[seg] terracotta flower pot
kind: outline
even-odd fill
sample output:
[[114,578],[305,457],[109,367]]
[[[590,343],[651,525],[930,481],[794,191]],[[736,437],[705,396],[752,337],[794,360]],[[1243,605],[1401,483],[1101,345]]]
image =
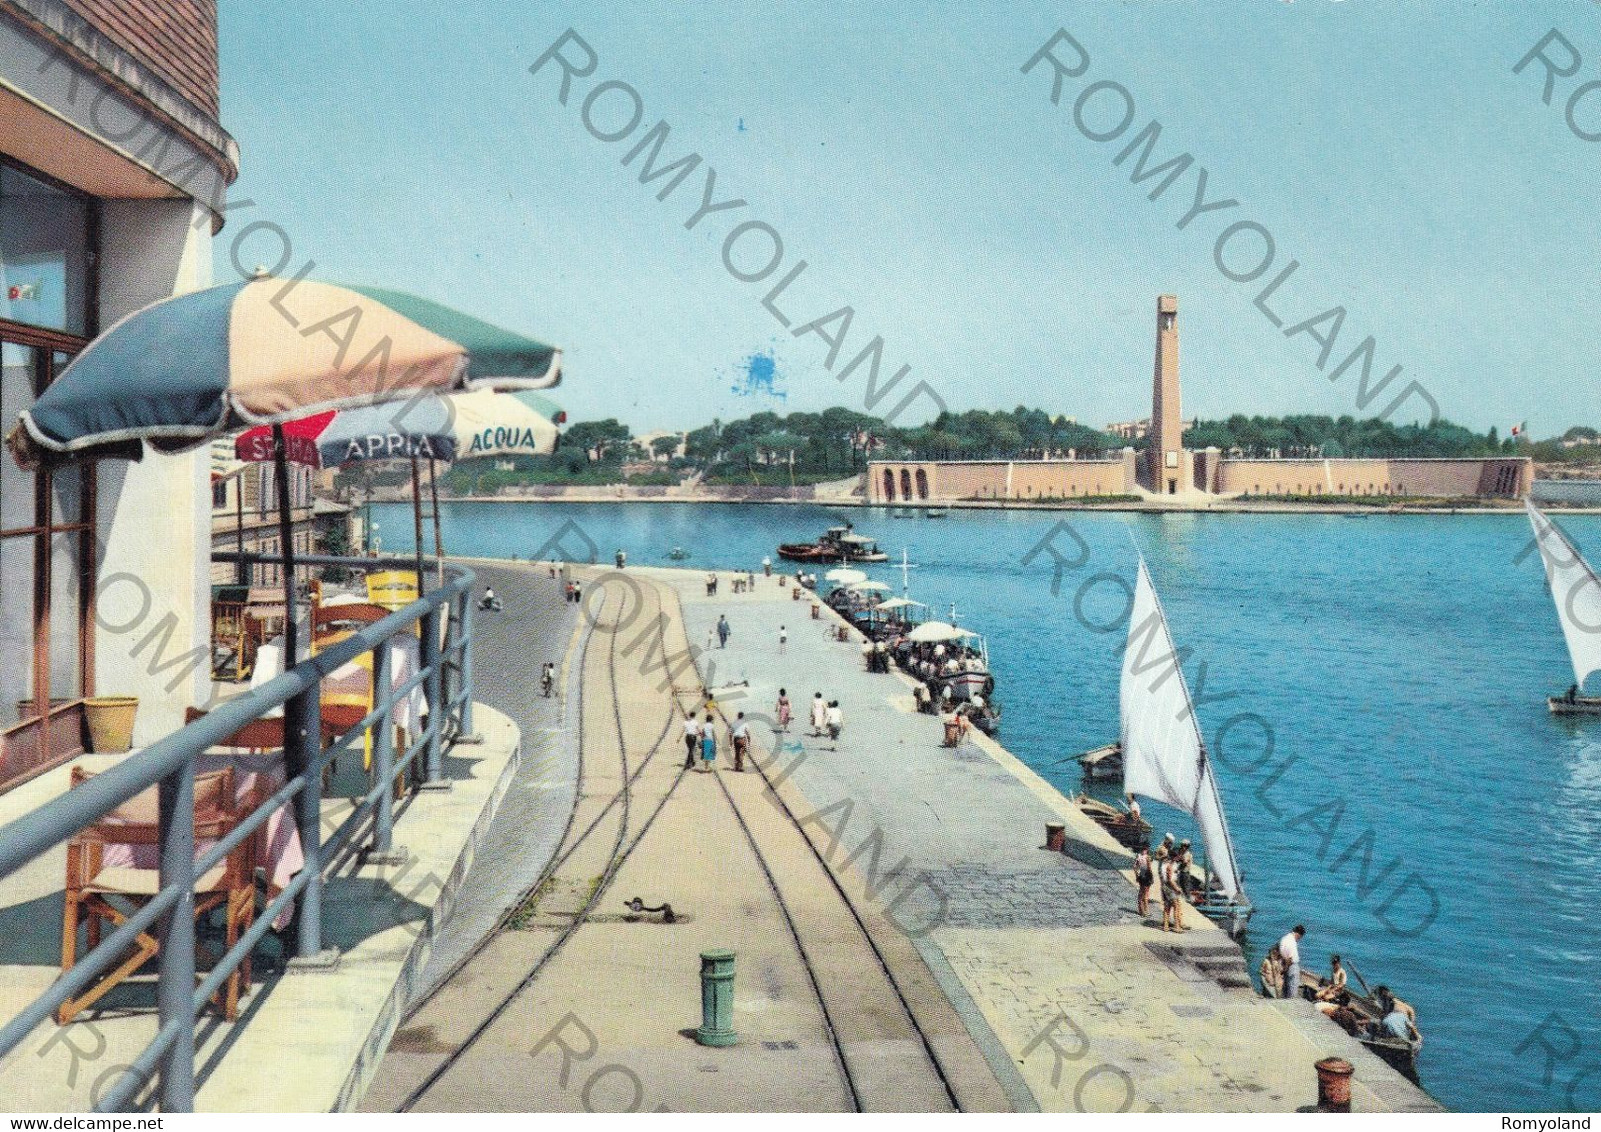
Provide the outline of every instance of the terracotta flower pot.
[[85,713],[90,739],[90,748],[93,753],[125,753],[131,749],[134,724],[139,700],[132,696],[91,697],[85,701]]

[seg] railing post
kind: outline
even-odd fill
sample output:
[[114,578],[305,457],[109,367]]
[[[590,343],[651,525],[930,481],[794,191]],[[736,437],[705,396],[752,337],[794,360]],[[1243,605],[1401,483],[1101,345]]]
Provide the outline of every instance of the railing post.
[[378,719],[374,721],[373,749],[377,780],[383,788],[378,798],[371,856],[386,856],[392,852],[394,784],[392,715],[394,698],[392,668],[392,649],[390,639],[386,638],[373,649],[373,686],[379,699]]
[[443,781],[441,745],[445,716],[443,700],[440,606],[436,605],[425,614],[421,621],[421,635],[420,659],[426,674],[425,683],[428,706],[428,727],[430,731],[425,750],[425,785],[437,786]]
[[287,701],[284,706],[286,768],[290,777],[303,776],[304,785],[297,798],[296,816],[307,881],[298,901],[296,959],[315,964],[322,957],[321,919],[322,876],[321,773],[315,767],[321,748],[320,703],[320,683],[315,683]]
[[159,881],[162,888],[177,887],[182,894],[170,910],[160,918],[157,933],[159,945],[159,968],[157,992],[158,1030],[181,1020],[178,1037],[161,1057],[159,1064],[160,1108],[165,1112],[189,1112],[193,1110],[195,1039],[194,1035],[195,957],[194,888],[195,835],[194,830],[195,781],[193,761],[188,761],[161,782],[158,789]]
[[467,642],[457,658],[460,689],[463,699],[460,711],[459,736],[475,742],[477,737],[474,727],[473,714],[473,696],[474,692],[471,661],[471,643],[473,616],[473,605],[470,591],[464,590],[460,597],[462,615],[460,623],[461,630],[458,642]]

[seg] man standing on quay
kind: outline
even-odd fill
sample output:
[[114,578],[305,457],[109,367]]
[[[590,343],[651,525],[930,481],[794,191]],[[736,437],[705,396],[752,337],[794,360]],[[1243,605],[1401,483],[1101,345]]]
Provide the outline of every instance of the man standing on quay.
[[1283,998],[1298,997],[1300,984],[1299,941],[1305,937],[1306,931],[1304,926],[1298,924],[1280,940],[1277,946],[1285,969],[1285,985]]
[[726,648],[726,644],[730,634],[731,628],[727,620],[725,615],[720,615],[716,627],[717,634],[720,648]]

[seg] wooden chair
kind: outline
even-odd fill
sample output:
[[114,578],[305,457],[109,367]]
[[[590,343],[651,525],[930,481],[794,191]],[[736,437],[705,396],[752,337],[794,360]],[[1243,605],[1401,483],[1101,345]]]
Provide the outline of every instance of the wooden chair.
[[[80,925],[86,929],[88,951],[99,944],[108,924],[112,930],[126,921],[135,909],[158,895],[159,871],[154,868],[103,865],[105,845],[157,846],[159,841],[157,790],[151,788],[78,834],[68,843],[62,945],[62,971],[70,971],[77,961]],[[249,837],[202,876],[195,877],[194,915],[198,919],[219,908],[224,910],[225,952],[231,949],[253,922],[255,910],[254,874],[259,854],[259,836]],[[196,776],[194,825],[197,845],[222,839],[250,813],[254,803],[237,800],[233,769]],[[79,995],[64,1001],[54,1014],[58,1024],[65,1025],[157,956],[160,944],[150,931],[140,932],[126,958]],[[239,1000],[251,982],[251,960],[247,955],[211,1000],[230,1022],[238,1017]],[[93,776],[75,765],[70,782],[74,788]],[[219,958],[197,943],[197,956],[214,962]]]

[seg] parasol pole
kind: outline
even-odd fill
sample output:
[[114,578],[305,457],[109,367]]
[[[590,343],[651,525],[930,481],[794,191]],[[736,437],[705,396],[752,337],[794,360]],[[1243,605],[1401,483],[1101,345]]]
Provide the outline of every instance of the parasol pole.
[[429,475],[429,485],[433,516],[434,539],[437,568],[437,583],[441,588],[444,584],[443,567],[444,553],[437,487],[437,475],[435,459],[431,455],[428,461]]
[[239,556],[236,568],[236,583],[247,586],[250,582],[250,569],[244,558],[243,484],[244,480],[244,472],[242,468],[234,477],[234,488],[236,499],[236,528],[235,535],[236,551]]
[[283,425],[275,422],[272,427],[275,481],[278,496],[279,526],[283,565],[283,588],[285,607],[285,627],[284,672],[291,670],[297,663],[298,644],[295,621],[295,590],[293,536],[293,522],[290,504],[287,446]]
[[410,456],[410,464],[413,495],[415,564],[419,599],[423,594],[424,589],[423,564],[423,527],[421,509],[421,492],[419,463],[416,453],[412,452]]

